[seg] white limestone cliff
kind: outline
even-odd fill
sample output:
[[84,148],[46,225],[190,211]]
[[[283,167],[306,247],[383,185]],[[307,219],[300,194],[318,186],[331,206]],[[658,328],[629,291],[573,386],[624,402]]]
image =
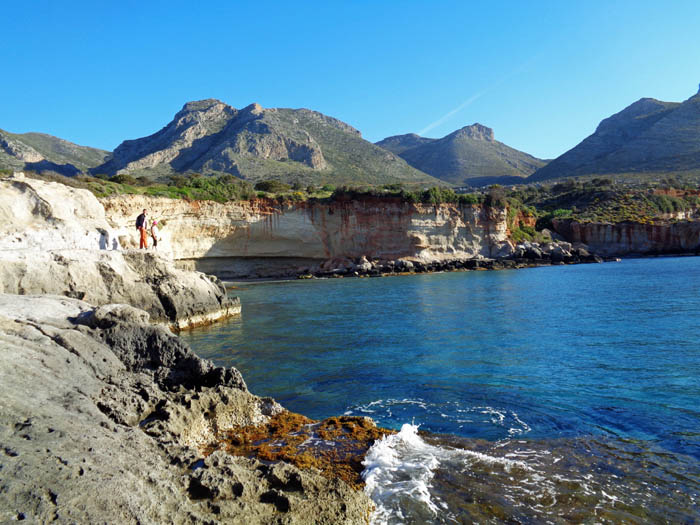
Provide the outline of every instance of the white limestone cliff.
[[154,322],[167,324],[176,329],[206,323],[240,313],[240,303],[230,300],[219,279],[196,272],[190,272],[175,268],[171,259],[155,253],[135,250],[122,250],[115,231],[106,221],[104,209],[91,192],[62,185],[28,178],[18,174],[0,181],[0,293],[23,294],[56,294],[85,300],[92,304],[127,303],[147,310]]
[[138,241],[133,224],[136,216],[145,208],[151,220],[156,219],[166,224],[160,228],[161,241],[157,249],[177,260],[195,260],[237,258],[294,258],[321,261],[340,259],[357,259],[363,256],[384,260],[406,259],[427,262],[499,256],[513,249],[508,240],[505,210],[479,206],[429,205],[374,199],[327,203],[307,202],[281,204],[268,200],[242,201],[221,204],[209,201],[190,201],[135,195],[124,195],[102,199],[110,225],[118,232],[119,240],[126,246],[134,246]]

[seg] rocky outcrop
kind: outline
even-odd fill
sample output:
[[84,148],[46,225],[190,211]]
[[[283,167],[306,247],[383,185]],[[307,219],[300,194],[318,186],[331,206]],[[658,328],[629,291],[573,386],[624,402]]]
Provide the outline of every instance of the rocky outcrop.
[[412,134],[389,137],[376,144],[393,152],[416,168],[445,181],[459,185],[473,185],[477,186],[491,184],[506,178],[510,179],[515,178],[515,182],[508,180],[502,182],[517,183],[519,177],[526,177],[544,165],[544,161],[510,147],[495,140],[494,133],[491,128],[477,123],[464,127],[440,139],[431,139]]
[[116,231],[107,223],[102,206],[90,192],[71,188],[60,184],[16,177],[0,181],[0,293],[27,294],[55,294],[82,299],[95,305],[124,303],[138,306],[148,311],[153,322],[165,324],[177,329],[205,324],[240,313],[240,302],[229,299],[219,279],[200,273],[177,269],[171,260],[156,253],[134,250],[121,250]]
[[281,203],[266,200],[230,202],[225,204],[210,202],[196,202],[139,196],[120,196],[102,200],[109,220],[125,247],[137,242],[131,224],[136,214],[143,208],[166,223],[161,232],[164,241],[158,246],[183,265],[186,261],[225,277],[260,275],[261,267],[250,261],[260,260],[273,271],[293,273],[302,267],[334,260],[354,260],[365,256],[384,261],[406,259],[429,263],[449,260],[494,257],[508,244],[505,210],[473,205],[422,205],[384,199],[370,199],[327,203],[321,202]]
[[647,223],[626,222],[616,223],[582,223],[570,220],[553,220],[553,229],[568,241],[573,243],[580,242],[589,246],[592,251],[604,256],[645,255],[692,253],[700,252],[700,221],[683,221]]
[[149,313],[153,322],[164,324],[176,330],[208,324],[240,313],[240,301],[228,299],[226,290],[217,278],[201,273],[177,269],[171,261],[158,255],[135,250],[128,251],[54,250],[46,252],[37,250],[13,250],[0,252],[0,293],[21,294],[53,294],[82,299],[94,305],[121,303],[139,306]]
[[14,140],[9,136],[4,134],[0,134],[0,148],[8,155],[22,162],[37,162],[45,159],[39,152],[38,152],[30,146],[16,140]]
[[104,209],[91,192],[84,190],[79,190],[57,183],[50,183],[17,175],[11,178],[0,180],[0,252],[11,250],[35,250],[39,251],[66,250],[111,250],[120,248],[114,231],[106,221]]
[[306,524],[311,516],[317,524],[366,523],[371,504],[367,496],[338,480],[327,480],[315,469],[300,470],[292,465],[232,456],[219,451],[207,456],[206,446],[216,441],[220,433],[242,426],[263,424],[284,409],[271,399],[250,394],[237,370],[219,368],[197,357],[182,341],[160,327],[148,325],[148,313],[125,305],[110,305],[97,308],[76,299],[52,296],[0,295],[0,486],[0,522],[24,520],[33,523],[206,523],[221,522],[263,524],[275,523]]

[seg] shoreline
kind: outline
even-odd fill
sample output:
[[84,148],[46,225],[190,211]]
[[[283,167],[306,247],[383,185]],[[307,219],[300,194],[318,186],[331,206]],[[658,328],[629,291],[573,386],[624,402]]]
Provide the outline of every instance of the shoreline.
[[[514,270],[554,266],[568,266],[582,264],[593,264],[599,261],[593,262],[557,263],[546,262],[529,264],[520,262],[514,266],[506,264],[500,267],[461,268],[417,271],[383,273],[372,275],[352,275],[327,273],[323,275],[316,275],[300,274],[295,277],[289,276],[279,276],[226,279],[221,280],[227,290],[233,290],[237,284],[261,284],[275,282],[296,282],[302,280],[319,280],[345,278],[368,278],[419,275],[423,274],[480,271],[491,271]],[[619,262],[626,260],[663,258],[700,257],[700,252],[686,252],[684,253],[641,254],[601,257],[602,263]]]

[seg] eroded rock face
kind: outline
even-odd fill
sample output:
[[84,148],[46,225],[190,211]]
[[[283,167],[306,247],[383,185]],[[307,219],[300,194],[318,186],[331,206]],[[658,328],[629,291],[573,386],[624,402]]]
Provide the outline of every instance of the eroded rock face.
[[567,220],[554,220],[553,225],[554,229],[569,242],[576,243],[585,243],[594,252],[604,256],[619,256],[633,254],[637,255],[671,253],[686,253],[700,251],[700,222],[693,221],[664,222],[649,224],[627,222],[614,224],[604,223],[583,223]]
[[310,515],[316,524],[365,523],[371,506],[368,497],[339,481],[328,481],[315,470],[302,471],[291,465],[264,465],[257,460],[230,456],[218,451],[205,459],[201,447],[216,440],[217,433],[242,425],[257,425],[283,410],[275,401],[250,394],[237,370],[220,368],[197,357],[187,346],[164,329],[139,322],[147,319],[147,313],[120,304],[96,308],[79,300],[53,296],[21,296],[0,294],[0,476],[0,522],[25,519],[29,522],[90,523],[210,523],[222,520],[256,524],[281,523],[307,523]]
[[186,271],[175,268],[171,261],[157,255],[134,250],[123,252],[114,251],[58,250],[47,252],[35,250],[0,251],[0,292],[16,294],[54,294],[81,299],[95,305],[122,303],[139,306],[150,314],[151,321],[171,326],[176,329],[205,324],[240,313],[240,303],[228,298],[225,288],[218,279],[199,272]]
[[0,180],[0,250],[35,249],[45,251],[64,249],[110,250],[120,248],[115,233],[106,220],[103,207],[91,192],[68,187],[62,184],[31,179],[19,175],[10,179]]
[[211,261],[208,271],[227,258],[266,258],[270,260],[289,258],[323,261],[338,259],[355,259],[365,256],[386,260],[413,259],[425,262],[476,257],[492,257],[507,250],[508,235],[505,210],[473,206],[441,205],[434,206],[381,200],[357,200],[327,204],[315,203],[280,204],[273,201],[262,200],[220,204],[213,202],[196,202],[141,196],[120,196],[102,200],[109,220],[124,246],[132,246],[138,241],[130,225],[134,214],[144,208],[167,223],[161,230],[163,241],[158,247],[177,260]]
[[151,251],[121,250],[116,231],[106,221],[103,207],[89,191],[71,188],[64,185],[19,177],[0,181],[0,293],[27,294],[56,294],[81,299],[96,305],[124,303],[136,306],[147,311],[152,321],[167,324],[176,329],[204,324],[240,313],[240,303],[229,298],[219,279],[201,273],[178,270],[168,258]]

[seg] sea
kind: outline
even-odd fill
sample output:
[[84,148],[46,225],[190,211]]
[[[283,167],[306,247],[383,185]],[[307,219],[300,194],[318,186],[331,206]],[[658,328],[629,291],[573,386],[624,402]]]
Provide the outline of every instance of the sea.
[[200,356],[240,369],[252,393],[273,397],[289,410],[317,419],[343,414],[372,417],[378,425],[399,431],[375,443],[364,458],[365,490],[375,502],[373,524],[435,523],[700,523],[700,257],[627,259],[614,263],[544,267],[516,270],[457,272],[378,278],[314,280],[236,284],[230,292],[242,298],[242,318],[181,335]]

